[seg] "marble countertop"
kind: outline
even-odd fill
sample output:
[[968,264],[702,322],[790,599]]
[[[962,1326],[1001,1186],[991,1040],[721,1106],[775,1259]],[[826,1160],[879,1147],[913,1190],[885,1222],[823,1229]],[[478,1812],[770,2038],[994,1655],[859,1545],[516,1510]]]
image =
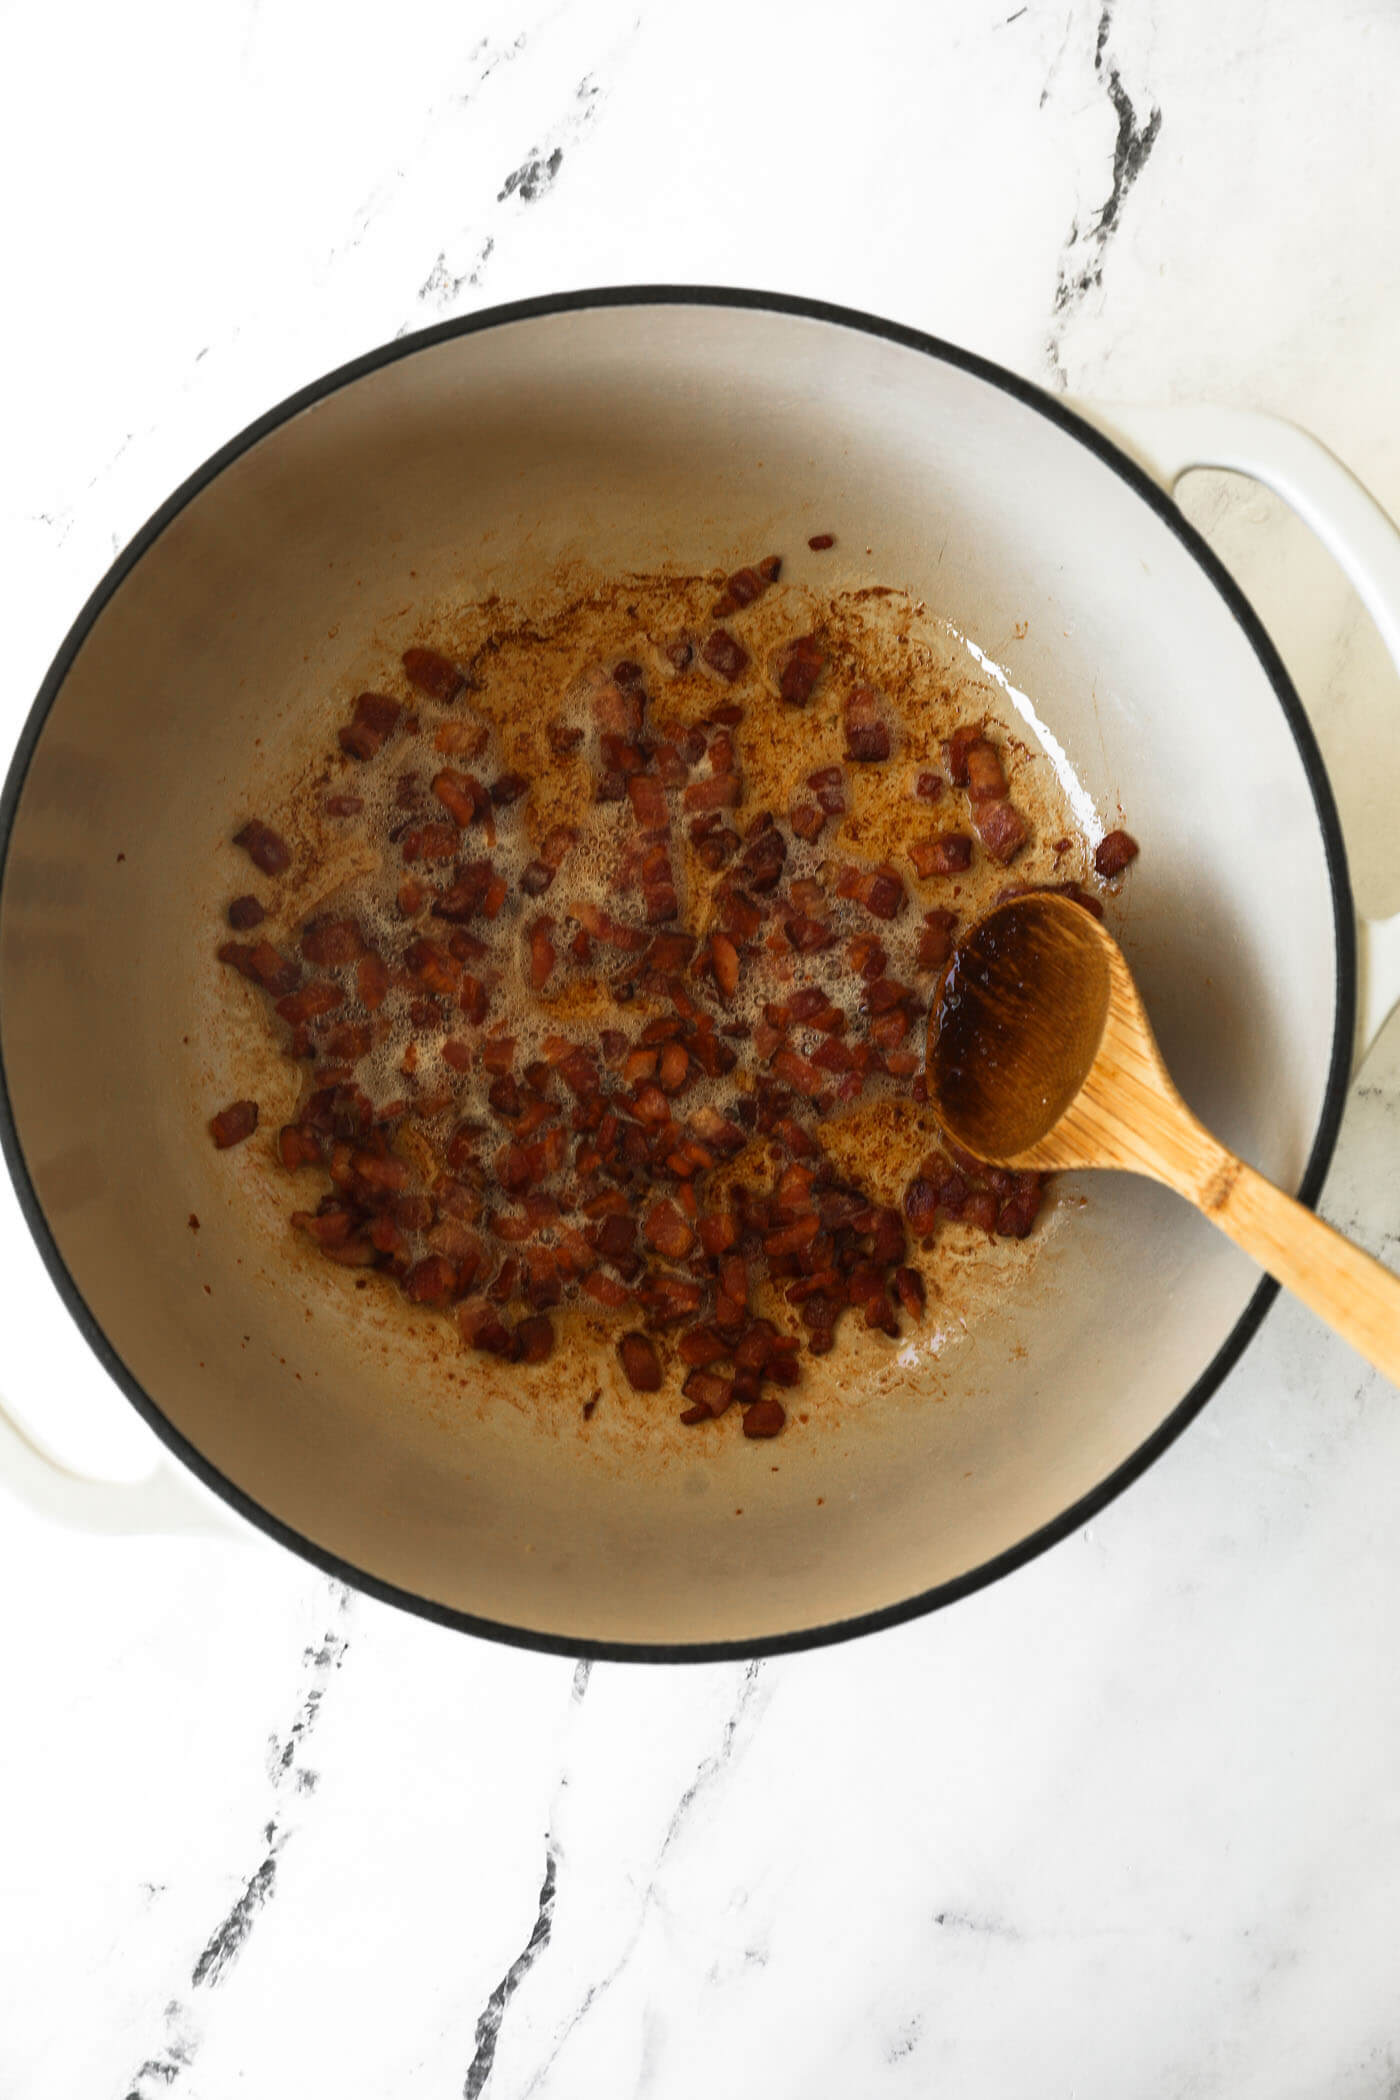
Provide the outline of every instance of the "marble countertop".
[[[469,1641],[347,1592],[264,1540],[81,1537],[0,1503],[0,1681],[4,1681],[0,2088],[7,2100],[218,2100],[334,2092],[342,2100],[890,2096],[1377,2100],[1400,2093],[1400,1403],[1301,1310],[1282,1303],[1196,1426],[1094,1525],[1000,1585],[924,1622],[834,1650],[744,1666],[591,1668]],[[1314,429],[1400,514],[1398,13],[1386,0],[1209,5],[1206,0],[960,0],[682,10],[655,0],[545,0],[327,13],[307,0],[147,4],[128,10],[18,10],[7,24],[14,96],[3,143],[12,309],[0,546],[11,581],[0,735],[11,739],[68,621],[113,555],[180,477],[272,400],[381,339],[500,300],[566,286],[654,279],[758,284],[866,306],[987,353],[1047,386],[1102,400],[1214,399],[1279,411]],[[1355,599],[1300,525],[1252,484],[1202,475],[1183,497],[1270,626],[1313,716],[1336,782],[1362,907],[1399,909],[1397,680]],[[135,1476],[152,1443],[70,1329],[4,1190],[4,1393],[74,1463]],[[1400,1030],[1391,1029],[1352,1091],[1323,1210],[1392,1261],[1400,1244]]]

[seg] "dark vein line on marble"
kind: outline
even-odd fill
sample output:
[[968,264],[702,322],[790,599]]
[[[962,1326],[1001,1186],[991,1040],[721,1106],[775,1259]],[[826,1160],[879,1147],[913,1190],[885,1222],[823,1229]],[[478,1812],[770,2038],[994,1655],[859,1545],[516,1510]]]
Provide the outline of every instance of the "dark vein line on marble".
[[[232,1906],[209,1934],[191,1972],[190,1985],[195,1990],[216,1989],[244,1949],[276,1888],[280,1856],[292,1833],[285,1823],[286,1808],[279,1805],[261,1831],[263,1854]],[[304,1748],[320,1716],[329,1679],[341,1668],[349,1646],[348,1637],[332,1622],[319,1645],[304,1648],[301,1665],[304,1684],[285,1737],[272,1736],[268,1750],[268,1776],[275,1794],[306,1795],[315,1790],[318,1774],[303,1762]],[[162,2053],[147,2057],[131,2080],[124,2100],[151,2100],[157,2086],[167,2092],[194,2060],[200,2037],[187,2028],[189,2007],[174,1999],[165,2008],[167,2039]],[[342,1618],[350,1607],[350,1591],[343,1585],[332,1581],[329,1592]]]
[[463,2100],[479,2100],[492,2073],[503,2020],[515,1991],[548,1945],[551,1938],[559,1856],[553,1839],[547,1843],[545,1871],[534,1925],[526,1943],[488,1999],[475,2028],[476,2049],[463,2086]]
[[[463,2100],[479,2100],[492,2074],[503,2022],[513,1996],[548,1945],[551,1938],[561,1850],[556,1828],[560,1803],[568,1784],[567,1771],[561,1769],[548,1821],[544,1873],[533,1926],[526,1943],[491,1994],[476,2023],[474,2033],[475,2051],[463,2085]],[[570,1687],[570,1709],[580,1706],[587,1695],[593,1664],[582,1658],[575,1666]]]
[[[701,1763],[692,1782],[684,1790],[671,1817],[656,1858],[632,1932],[611,1970],[590,1984],[560,2030],[546,2058],[521,2091],[519,2100],[529,2100],[545,2081],[577,2027],[630,1965],[656,1900],[656,1885],[663,1863],[682,1830],[698,1797],[704,1792],[731,1762],[738,1732],[753,1705],[764,1668],[761,1659],[746,1664],[738,1698],[725,1723],[717,1748]],[[478,2100],[474,2093],[464,2100]]]
[[1063,345],[1070,326],[1089,295],[1102,287],[1108,246],[1119,225],[1125,203],[1148,162],[1160,132],[1162,111],[1155,103],[1145,123],[1139,121],[1137,109],[1108,50],[1115,0],[1103,0],[1096,31],[1093,67],[1095,78],[1103,83],[1117,120],[1108,197],[1086,229],[1075,214],[1059,260],[1052,306],[1052,324],[1046,339],[1046,352],[1055,384],[1063,390],[1068,384]]

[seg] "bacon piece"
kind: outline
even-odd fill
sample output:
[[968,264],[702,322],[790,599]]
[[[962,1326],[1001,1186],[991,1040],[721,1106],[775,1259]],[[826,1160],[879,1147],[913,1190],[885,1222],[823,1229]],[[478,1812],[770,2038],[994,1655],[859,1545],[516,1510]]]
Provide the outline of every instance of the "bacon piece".
[[492,863],[486,859],[463,862],[456,871],[455,878],[447,888],[438,894],[430,908],[432,916],[456,924],[465,923],[486,906],[488,894],[496,877]]
[[739,871],[748,887],[759,894],[772,890],[780,880],[787,857],[787,842],[766,811],[756,819],[749,829]]
[[529,791],[529,782],[523,775],[513,771],[506,771],[490,784],[488,791],[490,802],[497,807],[508,807]]
[[350,793],[338,793],[327,796],[324,800],[322,806],[326,814],[335,817],[349,817],[359,814],[364,808],[363,798],[358,795]]
[[341,748],[349,755],[361,761],[367,761],[377,755],[397,725],[402,709],[400,703],[387,696],[371,692],[363,692],[356,698],[351,721],[338,731],[338,740]]
[[908,852],[918,875],[925,879],[934,875],[948,876],[965,872],[970,865],[972,854],[972,840],[965,833],[945,832],[911,844]]
[[690,1251],[694,1243],[695,1235],[681,1211],[667,1199],[662,1199],[648,1208],[643,1223],[643,1235],[648,1245],[672,1260],[681,1261]]
[[301,1025],[344,1004],[344,994],[341,988],[327,979],[312,981],[298,990],[276,1001],[276,1011],[290,1025]]
[[233,843],[243,849],[262,872],[270,876],[276,876],[285,872],[291,864],[291,850],[280,834],[259,819],[249,819],[234,836]]
[[687,1412],[688,1418],[695,1418],[695,1410],[702,1410],[705,1417],[716,1418],[723,1414],[735,1397],[732,1383],[713,1372],[698,1368],[692,1368],[683,1382],[682,1392],[692,1406]]
[[806,785],[812,792],[820,809],[827,815],[841,815],[846,811],[845,776],[842,767],[835,765],[819,769],[807,776]]
[[815,803],[803,802],[795,805],[789,812],[789,824],[795,835],[807,842],[813,842],[818,837],[826,822],[825,814]]
[[218,960],[234,968],[271,995],[280,995],[292,991],[300,981],[300,965],[281,955],[271,943],[264,940],[251,945],[229,942],[222,944],[217,952]]
[[305,1166],[321,1165],[322,1155],[320,1143],[316,1136],[299,1125],[286,1125],[279,1131],[277,1143],[280,1162],[290,1172]]
[[239,1099],[210,1118],[209,1127],[216,1149],[227,1149],[243,1141],[258,1127],[259,1107],[255,1101]]
[[844,869],[837,885],[837,894],[853,898],[874,916],[890,921],[903,909],[906,899],[903,883],[897,871],[887,865],[872,870]]
[[639,1392],[654,1392],[660,1390],[662,1382],[661,1366],[655,1345],[649,1337],[639,1331],[631,1330],[621,1336],[617,1346],[622,1369],[632,1389]]
[[844,712],[847,756],[861,763],[877,762],[889,758],[891,746],[889,729],[882,717],[876,692],[869,685],[856,685],[845,700]]
[[973,745],[985,741],[981,723],[960,726],[944,741],[943,750],[948,776],[954,786],[966,788],[968,784],[967,754]]
[[412,827],[402,835],[401,850],[405,863],[411,864],[419,859],[434,861],[454,859],[459,847],[459,834],[453,823],[429,822],[419,826]]
[[780,698],[788,705],[804,706],[811,698],[827,660],[816,636],[809,634],[795,639],[787,648],[780,659],[778,670]]
[[1000,864],[1008,864],[1025,844],[1028,837],[1028,828],[1020,812],[1008,801],[983,801],[974,805],[974,821],[986,851]]
[[471,758],[479,756],[484,750],[489,739],[489,729],[485,723],[471,718],[445,723],[437,731],[434,738],[434,748],[444,754]]
[[260,924],[266,916],[265,909],[259,900],[250,894],[245,894],[231,901],[226,913],[228,924],[237,931],[248,931]]
[[1106,834],[1095,850],[1094,861],[1095,870],[1102,879],[1112,879],[1121,873],[1137,856],[1140,850],[1137,842],[1126,830],[1116,829]]
[[528,934],[529,952],[529,981],[532,990],[538,993],[543,990],[555,965],[556,951],[550,936],[554,929],[555,921],[547,916],[533,922]]
[[749,652],[724,628],[717,628],[712,631],[703,644],[701,653],[705,662],[730,684],[734,683],[750,663]]
[[685,787],[682,798],[682,807],[688,812],[706,812],[737,807],[741,799],[741,786],[737,773],[713,773],[709,778],[693,782]]
[[643,831],[664,833],[668,828],[669,822],[664,789],[659,779],[650,774],[634,773],[627,779],[627,794],[632,806],[635,821]]
[[830,533],[820,533],[809,538],[807,544],[812,551],[826,551],[835,544],[835,536]]
[[917,775],[914,792],[917,798],[929,801],[936,801],[941,797],[944,786],[943,777],[934,771],[921,770]]
[[403,652],[401,660],[404,671],[411,684],[442,704],[449,704],[457,699],[466,688],[467,680],[456,664],[436,651],[423,647],[411,647]]
[[364,951],[364,943],[359,927],[353,919],[321,917],[308,922],[301,931],[300,944],[302,953],[308,961],[319,966],[335,966],[355,961]]
[[963,756],[968,795],[973,802],[998,801],[1006,798],[1008,787],[1000,757],[994,745],[986,737],[980,737],[966,746]]
[[956,913],[939,907],[924,914],[924,929],[920,936],[917,952],[918,967],[925,970],[939,970],[947,961],[952,951]]
[[370,1012],[375,1012],[381,1007],[388,992],[390,980],[387,966],[379,955],[371,951],[360,958],[356,973],[357,994],[362,1005]]
[[447,810],[459,828],[467,828],[489,809],[490,801],[485,789],[475,777],[445,767],[432,780],[432,792]]
[[743,1432],[746,1438],[764,1439],[776,1436],[784,1427],[786,1420],[786,1412],[781,1402],[769,1395],[755,1400],[746,1410],[743,1419]]

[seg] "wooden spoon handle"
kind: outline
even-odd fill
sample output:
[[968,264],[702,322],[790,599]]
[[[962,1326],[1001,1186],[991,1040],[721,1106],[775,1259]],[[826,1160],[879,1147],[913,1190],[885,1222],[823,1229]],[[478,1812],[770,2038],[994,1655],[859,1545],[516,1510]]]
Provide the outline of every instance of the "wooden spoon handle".
[[1219,1171],[1190,1193],[1204,1214],[1283,1285],[1306,1304],[1392,1382],[1400,1387],[1400,1278],[1223,1148],[1219,1148]]

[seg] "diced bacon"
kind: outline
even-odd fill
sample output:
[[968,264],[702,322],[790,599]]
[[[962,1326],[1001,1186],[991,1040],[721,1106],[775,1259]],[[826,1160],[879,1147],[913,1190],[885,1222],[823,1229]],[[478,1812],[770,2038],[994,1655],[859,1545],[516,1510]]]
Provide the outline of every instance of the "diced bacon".
[[210,1118],[209,1127],[216,1149],[227,1149],[243,1141],[256,1130],[259,1117],[259,1106],[254,1100],[237,1100]]
[[643,1233],[648,1245],[672,1260],[681,1260],[692,1248],[695,1236],[681,1211],[670,1200],[662,1199],[649,1208],[643,1221]]
[[1096,848],[1094,856],[1095,870],[1102,879],[1110,880],[1121,874],[1137,856],[1140,850],[1136,840],[1124,830],[1117,829],[1107,833]]
[[467,680],[457,665],[436,651],[423,647],[413,647],[403,652],[401,661],[406,676],[413,685],[441,704],[450,704],[466,689]]
[[344,1002],[344,994],[341,988],[328,980],[314,980],[296,991],[276,1001],[276,1010],[289,1025],[300,1025],[337,1008]]
[[351,722],[340,729],[338,738],[341,748],[349,755],[361,761],[367,761],[377,755],[397,725],[402,709],[400,703],[387,696],[364,691],[355,700]]
[[469,718],[446,723],[438,729],[434,738],[434,748],[443,754],[471,758],[479,756],[485,749],[489,738],[489,728],[484,722]]
[[779,662],[778,675],[780,698],[789,705],[805,706],[810,700],[819,680],[826,661],[824,652],[816,636],[810,634],[795,639],[785,650]]
[[508,807],[528,792],[529,783],[524,776],[517,772],[507,770],[491,782],[487,790],[491,803],[498,808]]
[[923,930],[919,938],[917,953],[918,966],[926,971],[940,969],[951,956],[957,914],[942,907],[925,913]]
[[869,685],[857,685],[846,698],[844,712],[847,756],[858,762],[865,763],[881,761],[889,757],[891,748],[890,732],[881,712],[877,695]]
[[917,775],[914,792],[917,798],[928,801],[937,801],[943,793],[944,783],[941,775],[936,772],[922,769]]
[[520,1360],[528,1364],[538,1364],[547,1361],[553,1353],[555,1342],[554,1326],[545,1313],[536,1313],[518,1322],[515,1333],[520,1350]]
[[743,1432],[746,1438],[756,1439],[776,1436],[784,1427],[786,1420],[786,1412],[783,1406],[776,1398],[765,1396],[757,1399],[746,1409],[743,1419]]
[[627,793],[637,825],[645,832],[665,832],[668,828],[668,815],[664,789],[659,779],[650,774],[634,773],[627,780]]
[[459,849],[459,833],[452,823],[429,822],[422,825],[412,827],[404,833],[401,842],[401,852],[405,863],[411,864],[419,860],[436,861],[453,859]]
[[390,978],[387,966],[379,955],[371,951],[360,957],[356,969],[356,983],[358,999],[368,1012],[375,1012],[381,1007],[388,993]]
[[911,844],[908,852],[918,875],[925,879],[935,875],[948,876],[965,872],[971,864],[972,840],[965,833],[945,832]]
[[1004,799],[1007,793],[1007,784],[1000,757],[996,749],[988,739],[982,736],[966,746],[963,757],[968,795],[974,803]]
[[319,966],[335,966],[355,961],[364,951],[364,942],[358,924],[351,918],[318,918],[307,923],[300,935],[301,952],[308,961]]
[[475,777],[445,767],[433,779],[432,792],[447,810],[459,828],[467,828],[489,809],[489,798],[482,784]]
[[716,1418],[724,1413],[735,1397],[731,1382],[710,1371],[695,1368],[690,1370],[683,1383],[682,1392],[691,1404],[691,1409],[702,1409],[709,1418]]
[[634,1330],[621,1335],[618,1344],[618,1353],[624,1374],[633,1390],[640,1392],[654,1392],[660,1390],[662,1382],[661,1366],[655,1345],[647,1335]]
[[1024,818],[1014,805],[1006,801],[985,801],[974,805],[974,821],[986,851],[1000,864],[1008,864],[1025,844],[1029,834]]
[[828,1077],[805,1057],[789,1048],[778,1051],[773,1060],[773,1071],[778,1078],[805,1096],[815,1099],[825,1091]]
[[705,662],[730,684],[734,683],[751,661],[748,652],[726,629],[717,628],[712,631],[703,644],[701,653]]
[[789,826],[798,837],[809,843],[818,837],[826,822],[826,815],[815,803],[802,802],[795,805],[789,813]]
[[265,908],[255,896],[243,895],[231,901],[226,912],[227,922],[235,931],[248,931],[260,924],[266,916]]
[[693,782],[685,787],[682,797],[683,808],[688,812],[706,812],[737,807],[741,799],[741,786],[738,775],[733,773],[713,773],[709,778]]
[[944,743],[943,750],[948,776],[954,786],[966,788],[968,784],[967,754],[974,744],[984,741],[983,728],[980,724],[959,726]]
[[222,944],[217,952],[219,961],[230,966],[274,996],[291,992],[300,981],[300,965],[281,955],[271,943],[264,940],[251,945],[229,942]]
[[242,848],[265,875],[276,876],[285,873],[291,864],[291,850],[280,834],[259,819],[249,819],[234,836],[233,843]]
[[550,937],[554,929],[555,921],[546,917],[533,922],[528,934],[529,956],[529,980],[532,991],[542,992],[555,966],[556,950]]

